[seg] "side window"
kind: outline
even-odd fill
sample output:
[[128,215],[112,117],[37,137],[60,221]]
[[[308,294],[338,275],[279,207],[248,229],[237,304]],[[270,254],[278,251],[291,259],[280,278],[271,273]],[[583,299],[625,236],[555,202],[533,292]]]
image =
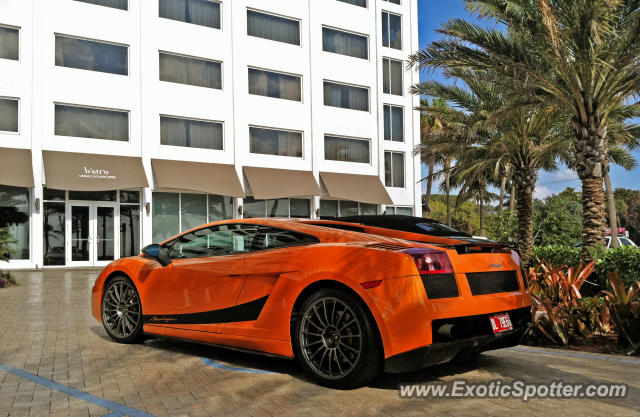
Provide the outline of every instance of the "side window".
[[288,230],[265,226],[260,226],[253,240],[251,248],[252,250],[256,251],[294,246],[313,244],[314,243],[319,243],[319,239],[313,236],[289,230]]
[[257,230],[257,226],[250,225],[230,224],[203,228],[179,237],[175,242],[169,255],[170,259],[184,259],[228,255],[242,253],[250,250],[252,240]]

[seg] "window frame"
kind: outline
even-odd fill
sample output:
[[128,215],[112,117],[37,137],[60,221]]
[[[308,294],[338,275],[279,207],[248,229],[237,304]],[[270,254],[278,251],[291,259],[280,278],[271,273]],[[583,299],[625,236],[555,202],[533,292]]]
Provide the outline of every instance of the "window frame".
[[[164,50],[158,50],[158,81],[163,82],[188,86],[193,87],[206,88],[212,90],[224,91],[224,62],[220,60],[190,55],[172,52]],[[184,58],[204,61],[214,63],[220,64],[220,88],[210,87],[192,84],[182,83],[175,81],[161,80],[160,59],[160,55],[169,55]]]
[[127,5],[125,9],[123,9],[116,7],[104,5],[102,4],[92,3],[88,1],[84,0],[74,0],[82,3],[89,4],[94,6],[105,7],[116,10],[127,11],[129,11],[129,0],[127,0]]
[[224,7],[223,1],[219,0],[204,0],[212,3],[216,3],[219,5],[220,15],[220,26],[219,28],[188,22],[171,18],[160,16],[159,3],[160,0],[158,0],[158,18],[164,19],[176,22],[190,24],[208,29],[219,30],[221,31],[224,30],[224,11],[223,7]]
[[[170,147],[184,149],[193,149],[207,151],[225,151],[225,141],[226,137],[225,132],[225,125],[224,121],[213,120],[179,116],[172,115],[160,113],[159,115],[160,129],[160,147]],[[199,122],[220,124],[222,128],[222,145],[221,149],[211,148],[191,147],[187,146],[164,144],[162,142],[162,118],[194,121]]]
[[[290,73],[282,71],[274,70],[253,66],[247,66],[247,79],[248,83],[247,88],[248,94],[252,96],[265,97],[270,99],[274,99],[285,100],[290,102],[299,103],[304,103],[304,92],[303,75],[299,74]],[[278,97],[274,97],[267,95],[263,95],[259,94],[251,93],[249,87],[249,71],[251,70],[260,71],[264,72],[269,73],[279,74],[298,78],[300,82],[300,101],[286,98]]]
[[[131,59],[130,45],[121,43],[79,36],[69,35],[57,32],[54,32],[54,67],[65,68],[76,70],[80,70],[94,72],[119,76],[130,77],[130,70],[129,66]],[[55,63],[56,55],[56,48],[55,42],[58,37],[90,42],[121,47],[125,48],[126,52],[126,74],[122,74],[104,71],[93,70],[91,69],[71,67],[62,65],[58,65]]]
[[[302,21],[301,19],[272,12],[249,7],[246,8],[247,14],[247,32],[246,36],[259,39],[263,39],[269,41],[277,42],[289,45],[297,46],[302,48]],[[297,44],[266,38],[261,37],[249,34],[248,15],[249,11],[253,12],[272,16],[283,19],[294,21],[298,23],[298,42]]]
[[[321,25],[322,33],[322,51],[325,52],[357,59],[362,59],[370,62],[371,55],[370,40],[370,36],[367,34],[357,32],[343,29],[328,25]],[[358,36],[366,38],[366,51],[367,57],[363,58],[346,54],[343,54],[336,52],[324,50],[324,29],[326,29],[344,33]]]
[[[372,104],[371,87],[359,85],[341,82],[331,80],[327,79],[323,79],[323,104],[325,107],[329,107],[346,110],[364,112],[371,113]],[[326,97],[324,93],[325,85],[326,83],[356,88],[365,89],[367,90],[367,110],[363,110],[347,107],[335,106],[326,104]]]
[[[390,142],[405,143],[405,132],[404,130],[405,126],[404,119],[405,115],[404,106],[385,103],[383,105],[383,140]],[[393,113],[392,115],[393,108],[401,109],[402,115],[402,140],[395,140],[393,137]],[[384,125],[385,121],[384,122],[385,112],[385,107],[389,107],[389,123],[390,139],[384,138],[386,129]]]
[[12,25],[6,24],[0,24],[0,28],[5,28],[15,30],[17,30],[18,34],[18,55],[17,59],[5,58],[0,58],[0,60],[13,61],[20,63],[21,61],[22,55],[21,51],[22,41],[22,28],[19,26]]
[[[131,138],[131,111],[129,110],[87,105],[83,105],[60,102],[54,102],[53,132],[53,136],[58,136],[64,138],[74,138],[94,140],[104,140],[112,142],[128,143],[132,143]],[[55,126],[56,122],[55,113],[55,107],[59,105],[61,106],[74,107],[88,109],[102,110],[109,111],[127,113],[127,140],[125,141],[116,140],[112,139],[96,138],[77,136],[59,135],[55,133]]]
[[0,130],[0,133],[4,135],[20,135],[21,133],[21,99],[18,97],[0,96],[0,100],[9,100],[16,101],[17,103],[17,108],[18,112],[17,117],[17,130],[15,131]]
[[[362,211],[361,204],[367,204],[374,205],[376,208],[376,216],[379,211],[381,205],[372,203],[364,203],[351,200],[338,199],[328,198],[321,198],[320,201],[333,201],[337,202],[337,217],[343,217],[341,210],[342,202],[350,202],[357,203],[358,211],[357,215],[361,215]],[[320,219],[328,217],[333,217],[331,216],[321,216],[319,211],[318,213],[318,218]],[[318,209],[320,209],[320,205],[319,203]]]
[[[387,10],[381,10],[382,19],[384,19],[384,14],[387,13],[387,24],[388,36],[386,40],[387,44],[385,46],[385,40],[383,36],[382,43],[382,47],[393,49],[400,51],[402,51],[404,47],[402,32],[403,28],[403,22],[402,15],[397,13],[392,12]],[[400,26],[399,30],[400,36],[400,48],[396,48],[391,46],[390,28],[390,21],[391,23],[390,15],[398,16],[400,19]],[[381,29],[381,35],[384,33]]]
[[[405,152],[398,151],[384,150],[385,170],[386,173],[386,154],[389,153],[390,155],[390,164],[391,164],[389,168],[391,177],[391,183],[389,186],[386,182],[386,177],[385,180],[385,187],[390,188],[406,189],[406,157]],[[393,167],[393,158],[394,154],[398,154],[402,155],[403,164],[402,177],[402,186],[397,186],[393,185],[395,181],[393,173],[394,172]]]
[[[304,135],[304,131],[280,128],[258,125],[249,124],[249,154],[258,155],[274,156],[279,157],[294,158],[305,159],[305,151],[304,146],[305,140]],[[277,131],[292,133],[300,133],[301,151],[301,156],[287,155],[283,155],[263,153],[251,152],[252,142],[252,137],[251,133],[252,129],[257,129]]]
[[352,6],[360,7],[366,9],[370,8],[369,7],[369,0],[365,0],[365,6],[357,5],[359,4],[354,4],[350,2],[347,0],[335,0],[338,1],[341,3],[348,4]]
[[[268,202],[278,200],[284,199],[288,200],[288,214],[286,218],[300,218],[298,217],[292,217],[291,212],[291,200],[303,200],[308,202],[309,212],[309,217],[307,218],[312,218],[311,201],[313,201],[309,198],[297,197],[290,197],[271,199],[257,199],[252,195],[247,195],[242,199],[243,217],[245,212],[244,208],[245,198],[251,198],[255,201],[252,202],[260,202],[264,203],[263,218],[278,218],[278,216],[269,216],[268,209]],[[251,218],[260,218],[258,217],[248,217]]]
[[[323,136],[323,160],[328,161],[347,163],[365,164],[372,165],[372,140],[367,138],[354,137],[342,135],[338,135],[332,134],[325,132]],[[348,161],[344,161],[333,159],[326,159],[326,140],[327,136],[332,137],[343,139],[353,140],[360,141],[366,141],[368,144],[368,162]]]
[[[404,60],[396,59],[388,57],[382,57],[382,64],[383,67],[382,72],[382,90],[383,94],[394,95],[394,96],[403,97],[405,96],[404,69]],[[400,72],[400,76],[401,90],[400,94],[394,93],[392,87],[392,76],[391,65],[392,61],[400,64],[401,71]],[[387,73],[389,77],[389,91],[385,93],[385,79],[384,75],[385,59],[386,61],[387,69]]]

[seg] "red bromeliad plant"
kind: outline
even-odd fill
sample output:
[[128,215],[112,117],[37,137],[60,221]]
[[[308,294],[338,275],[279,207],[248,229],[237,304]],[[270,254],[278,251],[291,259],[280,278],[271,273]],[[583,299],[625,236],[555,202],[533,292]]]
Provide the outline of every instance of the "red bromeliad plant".
[[606,300],[606,306],[611,313],[611,317],[615,325],[615,331],[618,336],[618,340],[624,345],[631,347],[631,354],[640,352],[640,281],[632,284],[628,290],[625,287],[622,278],[616,272],[609,272],[608,276],[613,292],[605,291],[602,292]]

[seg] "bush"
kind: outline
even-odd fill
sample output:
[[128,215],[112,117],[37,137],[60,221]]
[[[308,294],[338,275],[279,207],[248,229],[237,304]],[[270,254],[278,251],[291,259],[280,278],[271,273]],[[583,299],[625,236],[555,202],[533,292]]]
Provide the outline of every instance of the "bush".
[[604,251],[596,263],[596,271],[601,280],[605,280],[608,272],[615,272],[621,277],[625,287],[628,288],[635,282],[640,280],[640,248],[629,246],[625,246],[615,249],[611,249]]
[[611,271],[608,275],[612,292],[604,292],[608,308],[611,314],[611,318],[615,324],[615,331],[621,344],[631,348],[630,354],[635,354],[640,353],[640,281],[632,283],[628,291],[626,289],[619,274]]
[[573,267],[577,267],[581,261],[581,248],[572,246],[555,244],[554,245],[540,246],[534,247],[532,257],[530,262],[530,266],[534,266],[539,264],[544,260],[545,260],[554,267],[566,266]]

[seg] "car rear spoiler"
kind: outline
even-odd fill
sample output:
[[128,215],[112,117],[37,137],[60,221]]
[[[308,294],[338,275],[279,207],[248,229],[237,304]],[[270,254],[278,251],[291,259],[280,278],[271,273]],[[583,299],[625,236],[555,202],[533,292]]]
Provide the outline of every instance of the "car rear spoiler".
[[509,252],[513,250],[519,252],[519,248],[517,244],[518,243],[506,241],[502,242],[481,240],[477,239],[469,239],[455,238],[459,240],[464,240],[467,242],[448,245],[437,245],[439,246],[451,248],[456,250],[458,254],[490,253]]

